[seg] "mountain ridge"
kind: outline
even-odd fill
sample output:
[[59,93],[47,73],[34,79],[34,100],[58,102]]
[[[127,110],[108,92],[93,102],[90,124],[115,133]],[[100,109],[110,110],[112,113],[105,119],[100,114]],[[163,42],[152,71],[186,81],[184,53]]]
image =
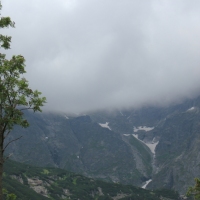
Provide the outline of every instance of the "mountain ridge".
[[[47,113],[32,115],[27,111],[26,116],[31,123],[30,128],[22,130],[16,127],[8,140],[12,139],[23,134],[23,138],[12,145],[8,148],[7,153],[14,153],[12,158],[18,161],[31,164],[35,164],[39,166],[51,166],[63,168],[91,177],[114,182],[120,182],[126,184],[131,184],[142,187],[148,180],[153,179],[146,187],[152,189],[163,187],[176,190],[184,194],[189,186],[193,184],[194,177],[200,176],[199,171],[200,157],[199,153],[200,131],[200,96],[198,98],[186,101],[178,105],[161,108],[148,107],[136,110],[130,110],[109,112],[103,111],[81,116],[74,116],[72,117],[62,113]],[[146,144],[155,144],[155,152],[150,151]]]

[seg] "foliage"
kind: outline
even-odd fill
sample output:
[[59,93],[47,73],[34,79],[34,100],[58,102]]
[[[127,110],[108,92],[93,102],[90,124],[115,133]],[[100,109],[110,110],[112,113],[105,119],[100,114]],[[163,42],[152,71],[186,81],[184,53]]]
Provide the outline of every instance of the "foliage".
[[[161,196],[166,197],[172,199],[178,199],[178,194],[170,190],[151,191],[143,189],[133,186],[129,185],[125,185],[113,183],[108,183],[103,181],[97,180],[90,178],[64,170],[56,168],[45,168],[35,167],[15,162],[9,159],[5,164],[5,175],[4,179],[5,187],[10,193],[14,193],[17,195],[17,199],[23,200],[28,199],[38,200],[49,199],[31,190],[30,185],[24,185],[20,183],[18,177],[22,177],[23,174],[26,179],[37,179],[44,183],[41,185],[46,188],[48,192],[48,197],[55,200],[63,198],[68,199],[80,199],[95,200],[93,199],[102,200],[107,200],[115,198],[113,197],[119,198],[116,196],[121,195],[125,197],[121,199],[134,200],[159,200]],[[48,174],[42,173],[47,170]]]
[[16,195],[12,193],[10,195],[6,189],[3,189],[3,193],[6,199],[7,200],[14,200],[18,197]]
[[46,169],[43,169],[43,172],[40,173],[48,175],[49,173],[50,172]]
[[[24,57],[20,55],[14,56],[9,60],[6,59],[6,55],[0,53],[0,113],[0,133],[1,139],[0,143],[1,153],[5,153],[4,152],[6,148],[12,141],[5,145],[4,140],[9,134],[12,129],[13,129],[14,125],[19,125],[26,128],[29,124],[27,120],[23,116],[23,111],[26,110],[41,111],[41,107],[46,101],[46,97],[40,97],[41,94],[42,93],[36,90],[34,92],[29,86],[28,81],[22,75],[26,73],[25,68],[25,61]],[[11,37],[0,34],[0,46],[5,49],[9,49],[10,47]],[[9,17],[2,17],[0,20],[0,28],[10,27],[14,27],[14,24]],[[2,7],[0,3],[0,9]]]
[[191,196],[192,195],[193,196],[195,200],[200,200],[200,179],[199,178],[195,178],[195,183],[194,187],[189,187],[188,191],[187,192],[187,196]]
[[[9,36],[5,36],[1,34],[0,35],[0,46],[5,49],[9,49],[10,47],[11,37]],[[10,27],[14,27],[15,23],[11,21],[10,17],[1,17],[0,22],[0,28],[8,28],[10,25]],[[1,2],[0,1],[0,11],[2,8]],[[2,58],[3,57],[5,56],[1,54]]]
[[[40,97],[41,93],[37,90],[33,91],[29,86],[28,81],[22,75],[26,73],[25,68],[25,61],[24,57],[20,55],[14,56],[9,60],[7,59],[5,54],[0,53],[0,199],[3,199],[2,183],[3,169],[3,163],[5,162],[4,153],[6,148],[13,142],[21,138],[21,137],[16,138],[12,140],[5,144],[5,140],[10,133],[15,124],[25,128],[29,125],[28,121],[23,117],[23,111],[25,110],[41,111],[41,107],[46,101],[46,97]],[[11,38],[12,37],[0,34],[0,48],[6,49],[10,49]],[[0,28],[14,27],[15,23],[11,21],[10,17],[0,17]],[[15,197],[11,194],[7,194],[7,199],[15,199]],[[0,11],[2,6],[0,1]]]

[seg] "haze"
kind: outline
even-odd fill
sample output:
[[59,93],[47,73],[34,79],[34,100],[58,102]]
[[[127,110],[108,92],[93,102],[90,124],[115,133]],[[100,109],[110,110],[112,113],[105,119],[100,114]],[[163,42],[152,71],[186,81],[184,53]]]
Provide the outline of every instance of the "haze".
[[27,72],[26,77],[33,88],[42,91],[43,95],[47,97],[46,109],[50,110],[70,112],[85,112],[102,109],[121,109],[151,105],[168,105],[187,98],[191,98],[200,94],[200,1],[194,0],[165,0],[161,1],[155,0],[57,0],[16,0],[3,0],[2,16],[10,16],[16,24],[16,29],[8,29],[2,32],[12,36],[12,49],[7,52],[8,57],[14,54],[21,54],[26,58]]

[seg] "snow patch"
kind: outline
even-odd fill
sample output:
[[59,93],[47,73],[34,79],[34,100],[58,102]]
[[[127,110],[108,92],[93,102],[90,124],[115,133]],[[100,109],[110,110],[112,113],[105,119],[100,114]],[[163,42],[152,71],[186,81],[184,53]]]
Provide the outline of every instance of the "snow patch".
[[155,149],[159,142],[160,141],[154,142],[154,138],[151,143],[147,143],[139,139],[137,134],[132,134],[133,136],[141,142],[145,144],[151,151],[154,155],[155,153]]
[[106,124],[99,123],[100,126],[104,128],[108,128],[110,131],[111,129],[108,124],[110,123],[108,122],[104,123]]
[[68,119],[70,118],[65,115],[65,118]]
[[151,179],[149,179],[149,181],[148,179],[142,187],[144,190],[146,188],[148,184],[153,180]]
[[122,134],[125,136],[130,136],[130,134]]
[[150,149],[153,154],[155,154],[155,149],[159,142],[159,141],[155,143],[145,143]]
[[153,127],[140,126],[137,128],[138,127],[134,127],[134,132],[139,132],[137,131],[143,130],[147,132],[153,130],[155,128]]
[[187,110],[188,111],[192,111],[196,108],[194,107],[192,107]]
[[135,138],[144,143],[143,141],[139,139],[137,134],[132,134]]

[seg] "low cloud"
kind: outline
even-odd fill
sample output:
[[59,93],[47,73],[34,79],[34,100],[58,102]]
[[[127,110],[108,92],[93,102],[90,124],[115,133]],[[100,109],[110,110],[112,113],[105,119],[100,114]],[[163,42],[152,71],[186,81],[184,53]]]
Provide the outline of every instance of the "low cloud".
[[200,94],[200,53],[200,2],[195,0],[189,2],[185,0],[169,1],[148,0],[150,1],[138,0],[134,1],[128,0],[104,0],[100,1],[94,0],[41,0],[20,1],[2,0],[3,7],[2,16],[9,15],[16,23],[16,29],[6,29],[5,33],[12,36],[12,49],[8,52],[8,56],[12,54],[21,54],[26,58],[27,70],[27,77],[32,87],[41,91],[47,98],[48,102],[46,106],[47,109],[69,112],[84,112],[101,109],[127,108],[148,105],[166,105]]

